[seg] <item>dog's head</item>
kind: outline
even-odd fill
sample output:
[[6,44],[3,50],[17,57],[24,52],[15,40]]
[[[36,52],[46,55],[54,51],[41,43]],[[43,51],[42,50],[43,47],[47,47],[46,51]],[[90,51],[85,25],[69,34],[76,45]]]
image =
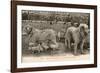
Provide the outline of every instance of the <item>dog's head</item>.
[[24,32],[28,35],[32,32],[32,26],[29,25],[25,26],[24,30],[25,28]]

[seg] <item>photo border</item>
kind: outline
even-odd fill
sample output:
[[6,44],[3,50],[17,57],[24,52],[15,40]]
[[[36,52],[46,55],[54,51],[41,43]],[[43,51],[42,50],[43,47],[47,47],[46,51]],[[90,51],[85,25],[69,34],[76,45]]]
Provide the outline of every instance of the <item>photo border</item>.
[[[26,1],[11,1],[11,71],[12,73],[17,72],[22,72],[37,71],[41,71],[50,70],[54,70],[69,69],[84,68],[88,68],[97,67],[97,6],[93,5],[85,5],[69,4],[55,3],[41,2]],[[90,64],[78,65],[71,65],[57,66],[43,67],[26,68],[17,68],[17,5],[21,5],[34,6],[38,6],[51,7],[66,8],[73,8],[88,9],[93,9],[94,11],[94,64]]]

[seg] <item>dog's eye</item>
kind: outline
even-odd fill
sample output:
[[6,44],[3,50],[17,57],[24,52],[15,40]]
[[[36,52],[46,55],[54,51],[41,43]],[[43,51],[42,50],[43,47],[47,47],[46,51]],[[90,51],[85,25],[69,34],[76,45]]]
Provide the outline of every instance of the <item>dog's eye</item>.
[[27,26],[27,30],[30,30],[29,26],[28,28]]

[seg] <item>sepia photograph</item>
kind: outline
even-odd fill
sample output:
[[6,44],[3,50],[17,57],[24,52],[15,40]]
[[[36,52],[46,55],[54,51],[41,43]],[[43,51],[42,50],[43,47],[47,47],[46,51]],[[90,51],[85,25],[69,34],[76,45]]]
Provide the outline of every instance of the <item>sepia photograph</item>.
[[53,70],[66,69],[81,68],[96,67],[97,65],[97,24],[96,17],[97,19],[96,6],[83,5],[65,4],[51,3],[31,2],[20,2],[14,1],[16,2],[12,2],[12,16],[11,21],[12,19],[11,28],[11,38],[12,44],[11,42],[12,47],[11,48],[11,57],[12,55],[11,62],[11,66],[12,72],[33,71]]
[[23,10],[21,11],[22,19],[22,62],[35,62],[40,61],[38,62],[45,61],[66,61],[85,60],[89,59],[90,49],[90,14],[88,13],[82,13],[70,12],[66,12],[48,11],[41,11],[27,10]]

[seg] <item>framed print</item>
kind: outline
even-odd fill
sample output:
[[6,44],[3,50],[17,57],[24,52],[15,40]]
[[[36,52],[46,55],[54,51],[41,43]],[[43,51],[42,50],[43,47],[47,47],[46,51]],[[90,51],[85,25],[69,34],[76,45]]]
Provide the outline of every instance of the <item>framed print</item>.
[[89,5],[81,5],[71,4],[51,3],[40,2],[22,1],[11,1],[11,72],[22,72],[35,71],[54,70],[67,69],[86,68],[97,67],[97,6]]

